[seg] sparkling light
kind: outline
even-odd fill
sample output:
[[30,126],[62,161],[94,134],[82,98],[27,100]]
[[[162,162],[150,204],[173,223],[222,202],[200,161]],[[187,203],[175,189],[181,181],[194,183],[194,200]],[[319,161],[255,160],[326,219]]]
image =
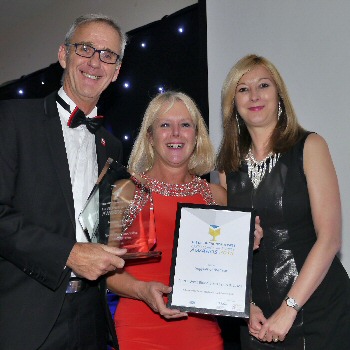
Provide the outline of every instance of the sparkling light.
[[179,27],[178,30],[179,33],[183,33],[184,32],[184,28],[183,27]]
[[129,136],[128,135],[124,135],[124,140],[128,140],[129,138]]
[[159,88],[158,86],[158,91],[161,93],[165,92],[164,91],[164,87],[160,86]]
[[144,42],[142,42],[141,45],[142,48],[145,48],[146,47],[146,43]]
[[129,82],[126,82],[122,85],[126,88],[129,88],[130,86]]
[[17,91],[19,92],[18,93],[21,95],[23,95],[24,91],[21,89]]

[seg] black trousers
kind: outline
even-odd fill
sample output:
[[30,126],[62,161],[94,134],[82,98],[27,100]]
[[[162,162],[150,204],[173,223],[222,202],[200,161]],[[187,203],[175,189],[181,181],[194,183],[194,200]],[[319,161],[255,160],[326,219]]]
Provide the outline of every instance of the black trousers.
[[103,350],[107,349],[107,343],[108,331],[106,318],[97,285],[77,293],[67,294],[60,314],[51,332],[39,350]]

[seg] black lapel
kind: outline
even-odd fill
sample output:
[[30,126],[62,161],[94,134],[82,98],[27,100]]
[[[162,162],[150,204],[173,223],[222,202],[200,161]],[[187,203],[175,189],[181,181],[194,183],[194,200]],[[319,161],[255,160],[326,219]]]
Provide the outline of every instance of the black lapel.
[[75,215],[71,181],[69,167],[66,152],[61,124],[55,99],[57,91],[45,98],[44,103],[45,112],[46,116],[45,123],[47,133],[46,133],[51,153],[51,158],[54,165],[61,189],[65,198],[71,220],[75,231]]

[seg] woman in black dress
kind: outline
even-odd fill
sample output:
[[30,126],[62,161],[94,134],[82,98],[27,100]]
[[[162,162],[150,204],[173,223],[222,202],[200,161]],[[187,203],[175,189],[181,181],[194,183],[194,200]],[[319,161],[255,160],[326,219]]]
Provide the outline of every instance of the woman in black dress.
[[350,348],[350,323],[349,308],[350,284],[348,275],[336,255],[341,246],[341,204],[336,174],[326,142],[321,136],[306,131],[299,125],[284,83],[275,66],[263,57],[248,55],[236,63],[227,76],[222,89],[222,105],[224,134],[218,158],[221,184],[228,189],[228,205],[240,207],[254,207],[260,217],[264,235],[260,248],[254,255],[253,262],[251,315],[247,326],[241,329],[241,349],[282,349],[337,350]]

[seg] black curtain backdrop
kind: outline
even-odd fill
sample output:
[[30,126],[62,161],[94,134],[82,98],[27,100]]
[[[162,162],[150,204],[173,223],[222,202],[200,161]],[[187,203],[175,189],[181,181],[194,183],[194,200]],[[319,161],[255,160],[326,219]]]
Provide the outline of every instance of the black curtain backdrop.
[[[195,4],[157,21],[131,31],[127,33],[129,38],[119,76],[116,82],[111,84],[102,95],[98,104],[98,113],[105,116],[105,127],[123,142],[124,152],[124,164],[126,164],[133,144],[136,137],[146,108],[150,100],[158,93],[159,89],[183,91],[192,97],[197,103],[208,126],[207,48],[206,43],[206,14],[205,1],[200,1]],[[0,88],[0,99],[29,98],[38,98],[43,97],[60,88],[63,70],[57,62],[43,69],[22,77],[17,80],[4,84]],[[22,89],[23,93],[18,92]]]

